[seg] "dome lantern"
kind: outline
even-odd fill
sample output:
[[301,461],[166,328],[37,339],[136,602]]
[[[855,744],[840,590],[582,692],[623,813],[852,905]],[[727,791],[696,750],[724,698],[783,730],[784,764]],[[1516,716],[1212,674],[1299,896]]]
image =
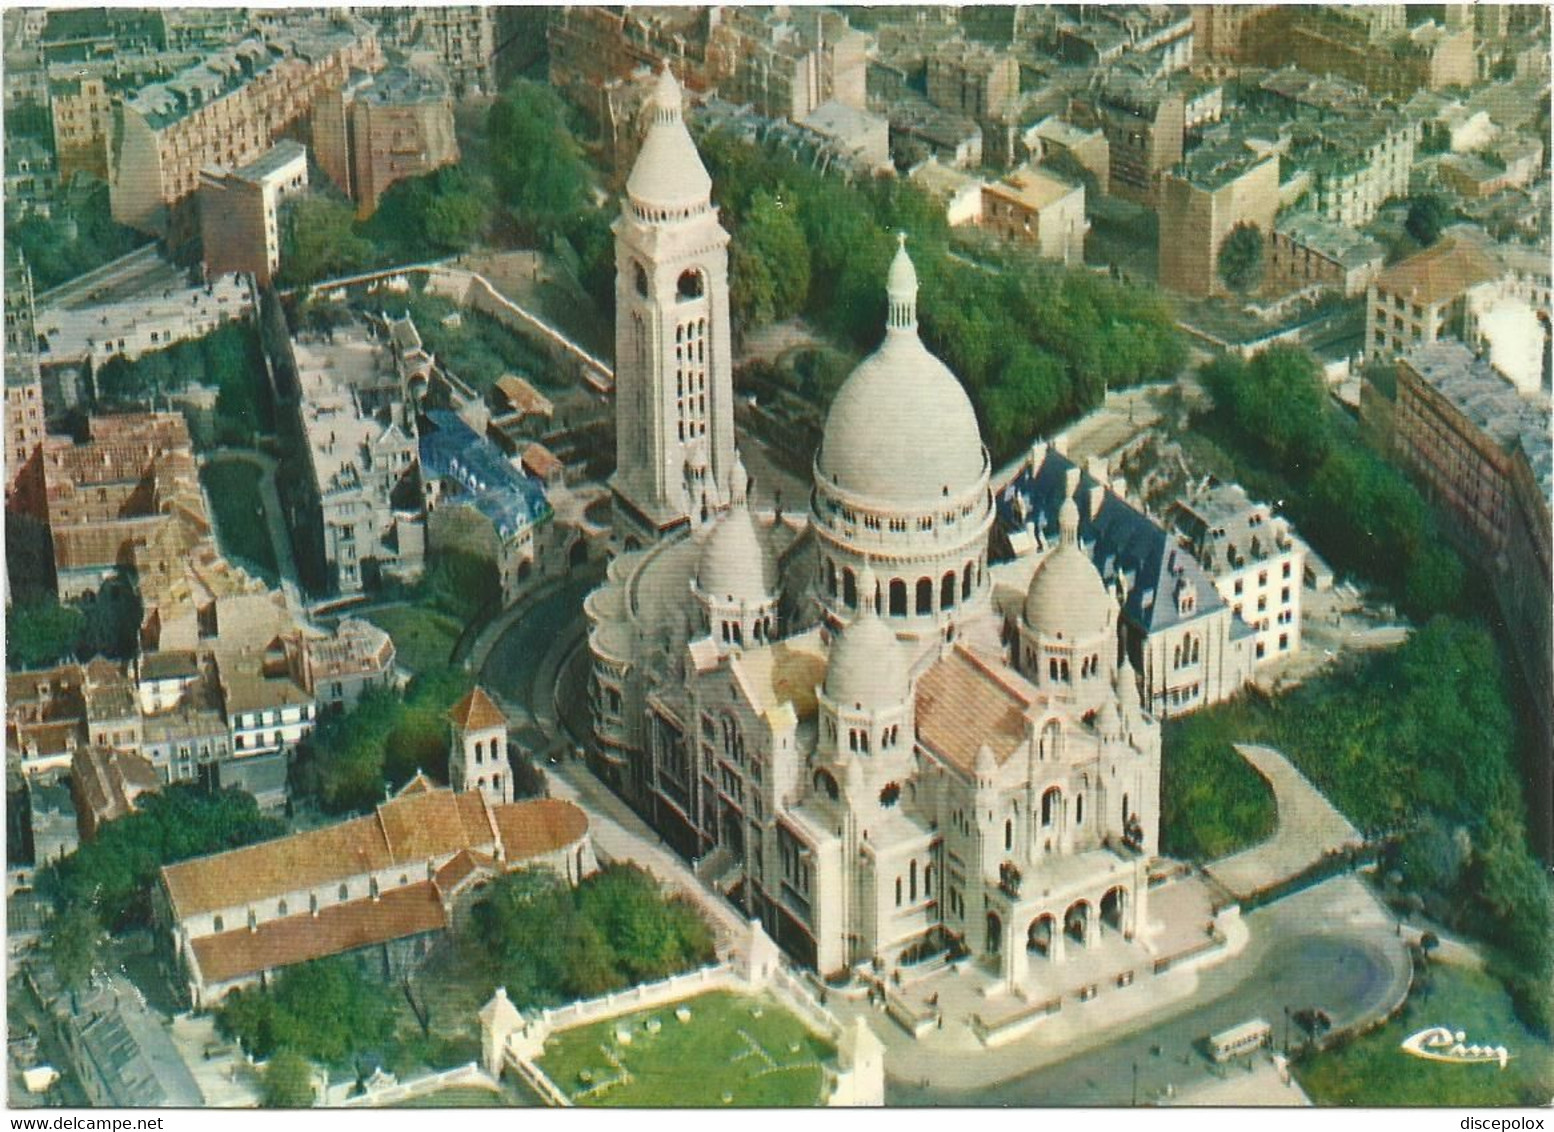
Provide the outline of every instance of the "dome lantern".
[[917,328],[916,303],[918,284],[914,265],[905,248],[906,235],[901,231],[898,235],[898,250],[889,271],[887,285],[888,307],[887,326],[889,331],[910,331],[915,333]]

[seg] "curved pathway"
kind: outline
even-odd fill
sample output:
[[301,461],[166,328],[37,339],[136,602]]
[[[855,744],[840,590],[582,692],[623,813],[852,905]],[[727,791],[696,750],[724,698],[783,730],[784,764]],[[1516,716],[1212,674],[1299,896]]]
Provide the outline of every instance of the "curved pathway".
[[1273,835],[1258,845],[1206,866],[1205,871],[1240,900],[1296,875],[1334,851],[1363,844],[1363,838],[1351,823],[1280,752],[1264,746],[1233,744],[1235,750],[1269,783],[1275,798],[1278,822]]

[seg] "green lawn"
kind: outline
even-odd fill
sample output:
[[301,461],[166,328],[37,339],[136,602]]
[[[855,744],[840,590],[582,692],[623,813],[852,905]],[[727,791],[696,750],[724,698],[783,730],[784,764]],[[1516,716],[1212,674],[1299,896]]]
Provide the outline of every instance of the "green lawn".
[[[1534,1036],[1515,1019],[1509,998],[1494,979],[1485,974],[1436,962],[1430,968],[1430,988],[1415,991],[1397,1019],[1344,1047],[1319,1054],[1294,1067],[1299,1082],[1316,1103],[1325,1105],[1474,1107],[1506,1105],[1546,1105],[1554,1094],[1554,1047]],[[1403,1052],[1400,1044],[1414,1032],[1439,1025],[1464,1032],[1467,1043],[1506,1047],[1512,1057],[1503,1071],[1497,1064],[1453,1064],[1425,1060]]]
[[1166,854],[1196,860],[1213,860],[1248,848],[1272,836],[1278,815],[1270,785],[1233,749],[1232,743],[1245,741],[1255,733],[1257,704],[1244,699],[1167,721],[1161,742],[1165,755],[1162,768],[1161,847]]
[[[578,1105],[631,1107],[806,1106],[819,1104],[824,1076],[821,1064],[834,1056],[835,1049],[772,999],[714,992],[678,1003],[566,1031],[548,1042],[538,1066]],[[691,1012],[688,1021],[679,1022],[675,1009],[682,1006]],[[617,1031],[630,1033],[630,1043],[618,1042]]]
[[200,477],[214,519],[219,545],[225,554],[274,584],[278,577],[277,564],[259,486],[262,474],[258,468],[248,463],[222,462],[209,464],[201,470]]
[[506,1103],[502,1095],[491,1090],[474,1086],[455,1086],[415,1097],[398,1107],[409,1108],[435,1108],[502,1107]]
[[365,612],[362,616],[389,634],[395,644],[397,662],[413,674],[447,664],[455,644],[463,628],[457,620],[443,613],[415,606],[396,606]]

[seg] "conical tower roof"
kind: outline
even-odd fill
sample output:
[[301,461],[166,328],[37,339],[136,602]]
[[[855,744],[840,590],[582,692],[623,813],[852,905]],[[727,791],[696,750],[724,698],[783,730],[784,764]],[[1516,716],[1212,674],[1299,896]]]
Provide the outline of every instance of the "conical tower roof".
[[712,183],[683,119],[683,100],[680,86],[666,62],[650,99],[651,121],[626,186],[627,193],[633,205],[650,219],[659,218],[673,219],[685,214],[700,211],[709,206]]

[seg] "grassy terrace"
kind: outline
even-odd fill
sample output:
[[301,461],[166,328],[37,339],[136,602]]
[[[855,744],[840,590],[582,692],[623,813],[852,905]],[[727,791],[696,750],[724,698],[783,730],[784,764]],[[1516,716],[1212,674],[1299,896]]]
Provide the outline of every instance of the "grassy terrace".
[[[1554,1090],[1554,1047],[1531,1034],[1514,1016],[1508,996],[1493,978],[1480,972],[1436,963],[1428,971],[1426,986],[1414,991],[1399,1018],[1355,1041],[1297,1063],[1297,1078],[1316,1103],[1325,1105],[1486,1107],[1509,1105],[1546,1105]],[[1399,1047],[1408,1036],[1434,1025],[1464,1032],[1466,1043],[1505,1047],[1511,1056],[1504,1070],[1496,1064],[1456,1064],[1428,1061],[1407,1054]]]
[[[835,1049],[773,1000],[715,991],[672,1006],[648,1010],[567,1031],[549,1041],[538,1066],[578,1105],[615,1107],[804,1106],[819,1104],[824,1076],[821,1064],[834,1056]],[[686,1022],[676,1016],[679,1008],[690,1010]],[[617,1040],[621,1033],[630,1034],[627,1044]]]
[[223,462],[210,464],[201,470],[200,478],[213,514],[220,546],[226,555],[259,574],[269,583],[275,584],[278,578],[277,564],[259,487],[262,472],[256,467],[247,463]]
[[364,612],[363,617],[389,634],[394,643],[398,664],[414,674],[446,665],[462,629],[461,624],[451,616],[431,609],[409,605],[388,607]]

